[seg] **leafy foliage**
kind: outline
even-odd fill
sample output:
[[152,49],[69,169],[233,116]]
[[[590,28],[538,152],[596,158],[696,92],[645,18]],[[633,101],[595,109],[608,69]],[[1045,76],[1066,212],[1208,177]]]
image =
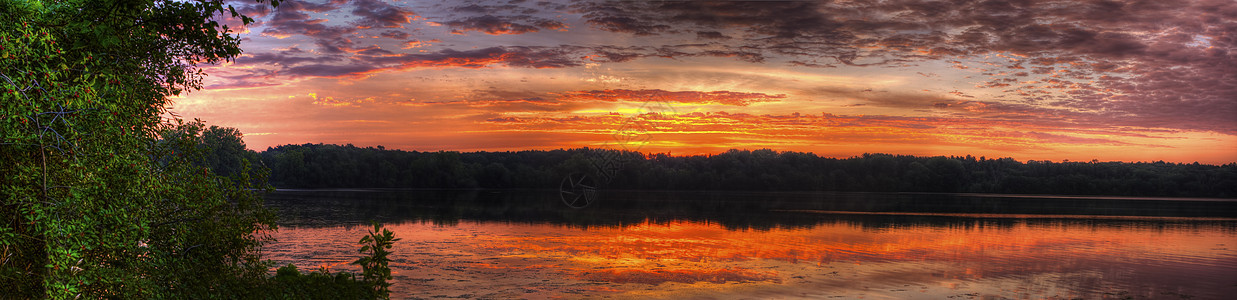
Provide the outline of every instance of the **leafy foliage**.
[[381,227],[380,223],[374,222],[372,230],[357,243],[364,245],[358,251],[363,254],[369,254],[352,263],[362,266],[362,280],[371,285],[373,291],[378,297],[386,299],[389,298],[390,292],[389,288],[392,284],[387,281],[392,279],[391,270],[389,266],[391,249],[395,241],[399,241],[399,238],[394,238],[394,233]]
[[[921,157],[900,155],[872,154],[839,159],[798,152],[778,152],[766,149],[751,151],[733,150],[710,156],[677,156],[623,152],[612,155],[623,162],[617,176],[607,187],[617,189],[719,190],[801,190],[899,192],[946,192],[1147,196],[1237,197],[1237,163],[1215,165],[1150,162],[1145,163],[1017,161],[1010,158],[990,159],[983,157]],[[272,168],[271,183],[279,187],[478,188],[556,188],[563,176],[571,173],[595,174],[600,152],[613,150],[576,149],[543,151],[493,152],[419,152],[318,144],[274,146],[261,153],[263,162]]]
[[[303,291],[339,288],[339,298],[372,298],[371,285],[343,274],[329,278],[312,273],[300,280],[266,276],[270,264],[261,260],[260,249],[274,229],[274,215],[263,206],[261,193],[270,190],[266,172],[253,152],[245,149],[239,130],[205,126],[201,121],[164,120],[173,95],[201,88],[202,73],[197,63],[217,63],[240,55],[239,38],[218,22],[225,14],[252,22],[221,0],[104,0],[6,0],[0,2],[0,180],[0,297],[69,299],[74,298],[306,298]],[[293,288],[301,293],[251,293],[265,288],[273,292]]]
[[151,1],[19,0],[0,3],[0,179],[0,295],[22,298],[184,298],[227,298],[265,276],[266,266],[260,262],[257,250],[267,238],[263,233],[273,228],[273,216],[263,208],[258,194],[265,189],[265,171],[243,162],[225,179],[205,167],[210,145],[203,144],[201,123],[162,119],[172,96],[201,87],[202,73],[195,64],[220,62],[240,54],[239,39],[215,20],[232,10],[221,1]]
[[[206,151],[202,162],[204,167],[208,167],[215,174],[236,180],[240,180],[246,173],[245,164],[250,162],[261,163],[260,157],[255,151],[247,149],[243,139],[243,134],[236,128],[211,126],[202,130],[200,143],[198,147]],[[266,183],[254,181],[253,185],[261,185]]]
[[278,269],[275,276],[270,280],[266,281],[262,286],[245,295],[246,299],[373,299],[377,298],[371,285],[362,281],[358,281],[352,273],[340,272],[333,274],[326,269],[322,269],[307,273],[301,273],[295,265],[290,264]]

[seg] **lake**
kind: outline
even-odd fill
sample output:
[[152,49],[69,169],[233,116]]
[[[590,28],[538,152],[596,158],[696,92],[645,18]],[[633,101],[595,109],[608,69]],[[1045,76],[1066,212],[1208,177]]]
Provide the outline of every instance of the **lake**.
[[279,211],[280,229],[265,254],[280,265],[294,263],[303,269],[360,270],[348,263],[359,257],[357,242],[366,232],[370,219],[382,222],[401,239],[393,248],[394,298],[706,298],[1021,299],[1220,299],[1237,295],[1237,200],[887,193],[598,191],[597,200],[585,208],[568,207],[557,191],[345,190],[282,190],[267,196],[267,205]]

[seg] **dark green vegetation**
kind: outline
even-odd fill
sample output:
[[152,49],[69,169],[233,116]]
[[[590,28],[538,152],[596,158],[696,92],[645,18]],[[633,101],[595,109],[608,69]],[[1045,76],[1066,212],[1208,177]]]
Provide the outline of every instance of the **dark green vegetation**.
[[[1219,166],[1198,164],[1154,163],[1017,161],[1009,158],[992,159],[970,157],[923,157],[877,154],[842,159],[821,157],[810,153],[732,150],[718,155],[677,157],[660,154],[644,155],[632,152],[610,153],[620,164],[614,180],[605,187],[615,189],[866,191],[871,192],[951,192],[1029,194],[1151,196],[1209,197],[1237,197],[1237,162]],[[593,164],[607,161],[600,155],[610,150],[572,149],[568,150],[501,152],[416,152],[317,144],[273,146],[260,154],[264,164],[272,169],[271,183],[277,187],[303,188],[358,187],[392,188],[557,188],[563,177],[574,172],[600,177]]]
[[352,263],[362,266],[362,275],[364,282],[374,282],[372,290],[380,297],[385,298],[389,298],[391,282],[387,282],[392,279],[391,271],[389,264],[391,260],[388,256],[392,253],[387,249],[392,249],[394,242],[401,240],[394,237],[394,233],[386,229],[381,228],[381,224],[373,223],[373,229],[368,232],[358,243],[363,245],[359,252],[365,255]]
[[[301,279],[291,274],[272,279],[259,250],[274,229],[274,215],[263,206],[261,193],[268,191],[265,168],[252,166],[253,153],[245,151],[238,131],[205,127],[202,123],[163,118],[171,104],[169,97],[200,88],[203,75],[196,63],[218,63],[240,55],[239,38],[216,22],[217,16],[235,14],[222,0],[179,1],[87,0],[68,1],[0,0],[0,293],[0,298],[108,298],[131,299],[166,298],[185,299],[262,297],[310,298],[307,289],[279,288],[282,283],[311,285],[327,281],[312,273]],[[371,298],[378,295],[372,287],[381,281],[357,281],[338,283],[365,291],[337,298]],[[252,291],[264,288],[276,294],[256,295]]]
[[372,230],[359,241],[362,246],[359,251],[363,256],[354,263],[362,266],[363,271],[360,278],[348,272],[340,272],[332,273],[326,268],[302,274],[296,265],[289,264],[278,269],[272,278],[250,282],[252,289],[243,293],[228,295],[232,298],[265,299],[389,299],[391,282],[389,250],[398,238],[394,238],[394,233],[374,222]]

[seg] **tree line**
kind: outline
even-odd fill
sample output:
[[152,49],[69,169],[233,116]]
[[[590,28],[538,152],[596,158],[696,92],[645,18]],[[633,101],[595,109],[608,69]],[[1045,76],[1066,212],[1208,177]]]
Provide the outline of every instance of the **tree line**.
[[[811,153],[762,150],[732,150],[712,155],[677,156],[585,148],[499,152],[431,152],[388,150],[382,147],[357,147],[352,145],[304,144],[271,147],[259,154],[263,164],[271,170],[270,183],[281,188],[557,188],[565,176],[573,173],[591,176],[597,185],[615,189],[692,190],[802,190],[876,192],[927,192],[1200,197],[1237,197],[1237,163],[1218,165],[1153,162],[1084,162],[1018,161],[1013,159],[964,156],[922,156],[869,154],[847,158],[822,157]],[[606,164],[613,166],[613,174],[604,174]]]

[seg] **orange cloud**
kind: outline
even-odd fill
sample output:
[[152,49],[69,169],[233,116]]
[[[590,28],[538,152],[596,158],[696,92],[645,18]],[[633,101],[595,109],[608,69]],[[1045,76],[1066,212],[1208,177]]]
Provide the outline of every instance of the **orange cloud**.
[[785,94],[772,95],[761,93],[722,91],[711,91],[707,92],[695,91],[668,91],[657,89],[631,90],[622,89],[611,89],[607,90],[573,91],[561,93],[561,100],[570,101],[600,101],[611,102],[616,101],[639,102],[651,101],[690,104],[718,104],[723,105],[746,106],[754,103],[779,101],[786,98]]

